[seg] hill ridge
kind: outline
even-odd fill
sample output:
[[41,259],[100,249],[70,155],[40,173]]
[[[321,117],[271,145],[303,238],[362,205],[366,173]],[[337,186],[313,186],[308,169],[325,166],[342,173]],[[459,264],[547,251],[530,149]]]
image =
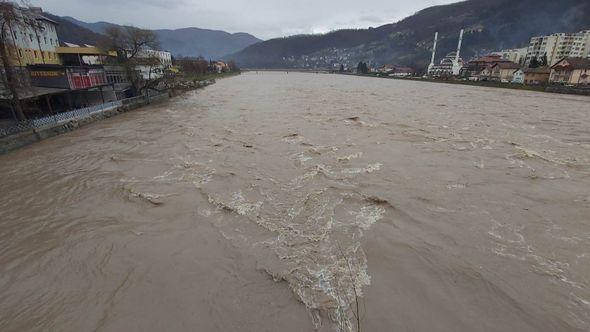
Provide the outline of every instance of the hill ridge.
[[[231,33],[221,30],[216,30],[193,27],[185,27],[187,28],[169,29],[153,29],[160,41],[161,48],[170,51],[175,57],[186,56],[192,57],[201,56],[208,58],[221,58],[227,54],[234,53],[254,44],[262,41],[254,36],[244,32],[239,32]],[[83,29],[101,35],[109,26],[123,26],[118,24],[102,21],[91,23],[85,22],[69,16],[62,16],[61,20],[69,23],[74,24]]]
[[310,58],[330,59],[323,64],[325,68],[332,62],[345,62],[352,66],[363,60],[378,65],[388,63],[424,69],[429,62],[434,34],[439,31],[439,41],[436,60],[455,50],[460,29],[466,30],[463,46],[462,55],[466,58],[505,48],[524,47],[532,36],[561,32],[574,32],[590,28],[590,0],[522,0],[518,1],[506,0],[468,0],[451,4],[429,7],[399,21],[373,28],[350,30],[352,29],[339,30],[321,35],[304,35],[273,39],[252,45],[227,57],[234,58],[242,67],[273,68],[286,67],[307,68],[319,65],[317,60],[310,62]]

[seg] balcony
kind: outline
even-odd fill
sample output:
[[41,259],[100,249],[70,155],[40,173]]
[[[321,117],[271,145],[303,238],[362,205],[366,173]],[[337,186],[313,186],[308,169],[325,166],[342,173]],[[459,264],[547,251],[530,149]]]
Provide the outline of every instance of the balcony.
[[108,84],[104,68],[100,66],[68,67],[62,66],[49,66],[37,65],[28,67],[32,85],[38,87],[55,88],[73,90],[89,89],[90,88],[103,86]]
[[80,68],[75,67],[66,69],[70,88],[71,90],[86,89],[106,85],[107,83],[106,75],[104,69],[96,69]]

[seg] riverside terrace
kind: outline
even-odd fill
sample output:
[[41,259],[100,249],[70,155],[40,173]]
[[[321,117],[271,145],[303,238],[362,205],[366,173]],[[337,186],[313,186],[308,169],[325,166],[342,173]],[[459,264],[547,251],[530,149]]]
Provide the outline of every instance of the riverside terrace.
[[[31,65],[22,70],[28,72],[29,80],[19,88],[19,98],[25,105],[26,117],[36,117],[113,101],[118,99],[114,77],[107,77],[106,72],[103,66],[81,66],[39,65]],[[8,91],[4,91],[2,100],[0,100],[0,114],[2,118],[17,119],[11,108]]]

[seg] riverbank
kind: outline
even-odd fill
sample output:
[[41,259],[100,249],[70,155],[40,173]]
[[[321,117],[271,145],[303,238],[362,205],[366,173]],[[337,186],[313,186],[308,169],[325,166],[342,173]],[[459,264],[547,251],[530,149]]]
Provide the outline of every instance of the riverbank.
[[184,79],[187,81],[198,82],[209,81],[213,80],[226,78],[236,76],[241,74],[241,72],[237,71],[239,72],[232,72],[214,73],[210,73],[203,75],[187,75]]
[[556,85],[541,85],[537,86],[520,84],[506,83],[490,81],[472,81],[452,79],[446,80],[440,80],[417,77],[404,78],[398,77],[381,76],[376,74],[359,74],[334,72],[334,74],[348,75],[366,77],[400,80],[446,84],[451,84],[483,87],[507,89],[541,92],[554,93],[560,94],[581,95],[590,96],[590,88],[578,87],[572,87]]
[[449,84],[473,86],[518,90],[541,92],[561,94],[577,95],[590,96],[590,88],[562,86],[558,85],[546,85],[536,86],[488,81],[466,81],[453,79],[445,80],[439,80],[417,77],[404,78],[400,77],[381,76],[377,74],[367,74],[345,73],[323,70],[289,69],[247,69],[245,71],[290,72],[312,73],[325,74],[334,74],[352,76],[366,77],[419,82],[425,82],[441,84]]
[[163,101],[169,99],[168,93],[154,97],[151,97],[149,101],[145,98],[135,100],[131,102],[110,107],[96,112],[85,114],[81,116],[61,121],[57,119],[50,121],[45,125],[38,126],[10,135],[0,138],[0,154],[4,154],[9,152],[26,146],[42,140],[75,130],[81,127],[97,121],[112,117],[144,106],[153,103],[158,103]]
[[94,111],[78,110],[71,111],[65,113],[77,113],[72,116],[63,118],[60,114],[41,119],[34,120],[33,123],[46,123],[41,125],[28,123],[19,125],[28,128],[0,138],[0,154],[4,154],[42,140],[75,130],[83,126],[133,110],[143,107],[150,104],[165,102],[169,99],[180,95],[186,92],[205,87],[215,83],[215,79],[227,77],[234,75],[213,74],[215,75],[207,75],[194,80],[181,82],[164,93],[151,97],[141,96],[132,98],[115,103],[110,103],[107,107],[101,108],[97,105],[98,109]]

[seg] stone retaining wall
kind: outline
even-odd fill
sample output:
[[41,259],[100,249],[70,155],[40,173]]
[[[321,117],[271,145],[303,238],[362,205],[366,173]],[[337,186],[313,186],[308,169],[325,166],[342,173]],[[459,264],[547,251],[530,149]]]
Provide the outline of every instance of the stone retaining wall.
[[[29,130],[5,137],[0,138],[0,155],[39,141],[48,138],[72,131],[80,127],[96,121],[118,115],[141,107],[147,105],[147,102],[142,100],[100,112],[94,113],[88,116],[77,119],[73,119],[64,123],[53,124]],[[164,101],[169,99],[168,95],[164,94],[150,99],[150,103],[155,103]]]
[[590,96],[590,87],[581,87],[570,86],[572,87],[564,86],[550,86],[546,88],[546,92],[557,93],[566,94],[570,94],[583,95]]

